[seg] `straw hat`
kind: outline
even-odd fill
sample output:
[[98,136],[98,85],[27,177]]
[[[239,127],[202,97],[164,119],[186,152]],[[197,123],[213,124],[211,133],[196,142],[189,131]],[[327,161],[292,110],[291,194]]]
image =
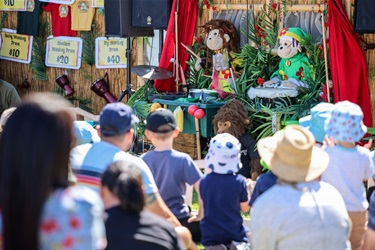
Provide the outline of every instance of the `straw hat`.
[[320,176],[324,172],[328,165],[329,161],[329,157],[327,153],[315,146],[315,140],[313,134],[306,129],[298,125],[290,125],[279,131],[274,136],[261,139],[258,143],[258,151],[261,157],[273,173],[280,178],[286,181],[293,182],[301,182],[310,181]]

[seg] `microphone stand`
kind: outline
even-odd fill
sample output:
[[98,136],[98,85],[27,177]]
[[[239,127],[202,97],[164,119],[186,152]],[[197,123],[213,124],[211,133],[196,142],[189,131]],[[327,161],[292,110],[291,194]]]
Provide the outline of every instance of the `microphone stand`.
[[132,57],[131,38],[132,37],[128,37],[127,40],[126,59],[127,57],[127,78],[126,89],[123,90],[122,93],[118,99],[117,102],[121,102],[125,95],[127,96],[127,102],[134,91],[130,88],[132,88],[131,79],[131,73]]

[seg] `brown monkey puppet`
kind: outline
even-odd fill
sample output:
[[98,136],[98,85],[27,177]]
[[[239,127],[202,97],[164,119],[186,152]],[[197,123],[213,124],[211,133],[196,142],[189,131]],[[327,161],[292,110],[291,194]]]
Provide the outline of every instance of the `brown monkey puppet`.
[[247,134],[246,130],[250,122],[249,119],[248,114],[242,102],[236,99],[232,99],[220,108],[217,113],[214,117],[213,121],[214,129],[215,134],[223,133],[225,132],[230,134],[237,138],[241,144],[241,158],[242,168],[237,172],[247,178],[251,178],[252,180],[256,180],[257,176],[262,173],[262,167],[260,164],[260,158],[258,153],[255,149],[256,143],[255,139],[248,133]]
[[213,53],[212,60],[212,64],[210,58],[204,58],[198,59],[195,65],[195,69],[199,70],[202,68],[207,69],[212,67],[212,81],[210,88],[216,90],[222,99],[226,98],[228,95],[235,94],[236,86],[235,84],[233,71],[239,64],[238,60],[234,60],[234,52],[238,52],[238,44],[239,40],[237,31],[232,22],[228,20],[218,19],[214,19],[207,22],[205,25],[201,26],[205,35],[205,42],[207,50],[206,55],[212,54],[209,51]]

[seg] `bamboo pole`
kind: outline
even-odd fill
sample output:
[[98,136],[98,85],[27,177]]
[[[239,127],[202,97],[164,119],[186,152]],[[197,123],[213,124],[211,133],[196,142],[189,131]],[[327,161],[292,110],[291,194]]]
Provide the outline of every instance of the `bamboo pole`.
[[178,93],[179,71],[179,58],[178,54],[179,50],[178,33],[178,18],[179,4],[179,0],[177,0],[176,3],[175,20],[175,57],[175,75],[176,93]]
[[196,133],[196,138],[197,144],[196,142],[197,150],[197,159],[200,160],[201,158],[201,151],[200,138],[200,134],[199,119],[195,118],[194,117],[195,121]]
[[325,63],[325,74],[326,80],[327,96],[327,100],[329,104],[331,102],[330,97],[330,91],[328,71],[328,59],[327,50],[326,37],[325,33],[326,33],[325,25],[325,21],[324,12],[322,12],[322,31],[323,38],[322,36],[323,44],[324,57]]

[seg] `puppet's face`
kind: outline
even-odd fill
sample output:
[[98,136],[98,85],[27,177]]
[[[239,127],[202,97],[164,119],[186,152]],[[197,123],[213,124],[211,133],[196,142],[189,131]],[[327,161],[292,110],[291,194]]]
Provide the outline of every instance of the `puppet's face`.
[[214,50],[218,50],[223,48],[224,44],[224,38],[228,43],[229,39],[229,35],[225,34],[224,34],[223,38],[220,34],[219,29],[213,29],[207,34],[206,43],[209,49]]
[[229,130],[229,129],[231,126],[231,122],[229,121],[219,121],[217,125],[218,127],[217,134],[224,133],[230,133]]
[[301,52],[301,47],[299,43],[295,40],[289,37],[287,38],[281,38],[279,42],[278,54],[281,58],[285,58],[286,59],[291,58],[300,52]]

